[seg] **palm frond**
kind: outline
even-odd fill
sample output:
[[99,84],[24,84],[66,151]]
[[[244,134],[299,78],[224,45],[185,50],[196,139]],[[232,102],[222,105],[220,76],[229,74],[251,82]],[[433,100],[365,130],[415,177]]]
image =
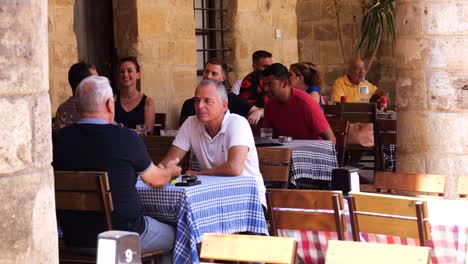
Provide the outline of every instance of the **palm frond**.
[[392,48],[395,42],[395,38],[394,19],[395,10],[393,6],[393,0],[377,0],[373,5],[368,8],[363,17],[361,25],[361,35],[358,46],[358,52],[362,49],[364,44],[366,43],[366,54],[372,54],[379,46],[382,33],[385,32],[387,39],[391,39]]

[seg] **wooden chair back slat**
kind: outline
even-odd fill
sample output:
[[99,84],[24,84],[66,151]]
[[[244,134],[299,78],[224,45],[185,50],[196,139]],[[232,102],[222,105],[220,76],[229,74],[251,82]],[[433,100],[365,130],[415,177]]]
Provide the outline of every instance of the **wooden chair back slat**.
[[264,180],[267,182],[288,182],[288,180],[285,175],[289,176],[289,168],[285,167],[277,166],[260,165],[260,171],[262,175]]
[[333,191],[311,190],[283,190],[271,189],[270,192],[272,196],[272,207],[285,208],[308,209],[313,209],[334,210],[332,196],[337,193],[339,200],[339,209],[342,210],[344,206],[343,201],[343,196],[341,191]]
[[[391,236],[395,236],[408,238],[412,238],[419,239],[419,234],[415,220],[410,220],[395,218],[385,218],[377,216],[357,215],[357,220],[361,226],[360,231],[366,233],[382,234]],[[382,228],[383,225],[386,228]]]
[[244,235],[230,235],[205,233],[203,236],[203,240],[200,254],[200,258],[204,260],[236,261],[247,262],[283,263],[294,263],[296,252],[296,242],[294,238]]
[[457,192],[460,197],[465,198],[468,196],[468,176],[459,176],[458,179]]
[[341,113],[359,113],[376,114],[377,110],[377,107],[375,103],[340,103],[336,105],[339,105],[341,108]]
[[166,148],[168,149],[171,145],[172,147],[172,144],[173,140],[174,142],[175,136],[143,136],[142,138],[146,147],[149,148]]
[[[343,208],[343,197],[340,191],[295,190],[288,190],[272,189],[267,192],[267,199],[269,211],[270,223],[274,235],[277,235],[277,229],[291,229],[304,230],[327,231],[337,232],[339,239],[344,239],[344,232],[346,228],[345,218],[341,212]],[[301,210],[290,210],[292,209],[303,209]]]
[[354,113],[342,113],[341,116],[342,119],[350,122],[351,123],[372,123],[376,120],[375,119],[372,114]]
[[113,209],[112,195],[111,195],[107,172],[72,171],[54,171],[55,187],[55,191],[56,209],[61,210],[86,211],[98,211],[102,212],[108,230],[112,229],[111,213]]
[[[77,191],[94,191],[99,188],[98,183],[96,180],[96,176],[100,175],[104,175],[103,172],[85,171],[78,172],[76,171],[61,171],[57,172],[61,177],[55,177],[55,190],[66,191],[74,190]],[[103,178],[103,187],[106,191],[110,190],[109,182],[106,174]]]
[[426,247],[410,246],[406,245],[388,244],[368,243],[348,241],[343,241],[329,240],[327,250],[325,264],[340,264],[344,263],[353,264],[372,264],[376,263],[383,264],[392,264],[396,263],[403,264],[429,264],[430,260],[429,256],[430,252],[430,248]]
[[323,110],[324,114],[327,119],[332,119],[339,120],[341,119],[340,114],[341,116],[341,109],[338,104],[334,104],[336,105],[323,105]]
[[379,192],[383,190],[393,191],[414,192],[423,193],[427,194],[434,193],[440,196],[444,195],[446,180],[446,175],[422,174],[396,173],[390,172],[376,172],[374,178],[374,186]]
[[306,230],[338,232],[333,213],[302,212],[284,211],[277,211],[274,214],[276,229]]
[[164,130],[166,127],[166,113],[155,113],[155,114],[154,133],[152,134],[156,135],[160,135],[160,130]]
[[292,153],[291,149],[287,148],[276,148],[258,147],[257,151],[259,162],[260,171],[265,182],[278,182],[282,183],[283,188],[287,188],[287,185],[289,181],[290,166]]
[[418,238],[423,247],[430,236],[430,229],[427,221],[427,204],[425,200],[416,198],[390,195],[363,193],[357,193],[351,192],[348,198],[353,238],[356,241],[360,241],[359,232],[381,234],[410,238]]
[[90,193],[67,191],[55,191],[56,201],[56,210],[64,210],[87,211],[94,211],[99,212],[104,210],[104,208],[101,201],[102,197],[97,193],[93,193],[89,192]]
[[[420,201],[426,202],[425,200],[420,198],[412,197],[401,196],[380,194],[366,193],[351,193],[355,198],[356,206],[356,210],[361,211],[366,211],[373,212],[379,214],[395,215],[399,216],[408,217],[416,217],[415,204]],[[424,208],[424,215],[428,216],[427,215],[427,208]]]

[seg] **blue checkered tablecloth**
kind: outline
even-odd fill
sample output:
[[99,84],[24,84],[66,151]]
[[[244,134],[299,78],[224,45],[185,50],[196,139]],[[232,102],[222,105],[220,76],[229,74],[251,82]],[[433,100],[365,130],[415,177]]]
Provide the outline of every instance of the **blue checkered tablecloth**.
[[230,177],[198,176],[203,184],[187,187],[178,187],[173,184],[169,184],[163,188],[155,189],[145,185],[140,179],[137,183],[136,187],[142,203],[142,213],[158,220],[176,226],[176,239],[174,247],[174,263],[198,263],[197,243],[202,242],[202,235],[207,232],[227,234],[241,232],[250,232],[262,234],[268,234],[267,228],[255,181],[253,177],[248,176]]

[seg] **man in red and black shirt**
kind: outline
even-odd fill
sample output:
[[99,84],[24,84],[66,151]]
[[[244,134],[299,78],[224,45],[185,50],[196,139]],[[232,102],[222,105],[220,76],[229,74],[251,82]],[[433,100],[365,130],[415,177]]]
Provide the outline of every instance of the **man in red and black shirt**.
[[240,89],[239,96],[247,100],[249,104],[256,106],[259,110],[255,111],[249,115],[248,119],[250,124],[256,124],[261,117],[263,117],[263,110],[265,102],[269,99],[265,95],[262,82],[262,71],[267,67],[272,64],[272,54],[266,51],[262,50],[258,50],[253,53],[252,58],[252,66],[254,71],[248,74],[242,81]]

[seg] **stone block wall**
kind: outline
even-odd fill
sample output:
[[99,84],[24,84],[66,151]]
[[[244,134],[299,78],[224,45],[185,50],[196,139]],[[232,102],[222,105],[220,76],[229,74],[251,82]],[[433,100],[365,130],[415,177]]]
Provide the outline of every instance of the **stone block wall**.
[[[118,57],[129,56],[137,56],[141,65],[141,90],[155,100],[156,111],[168,113],[167,128],[176,127],[182,102],[192,96],[197,82],[196,75],[196,48],[193,1],[189,0],[167,1],[159,0],[155,1],[135,0],[121,1],[113,0],[114,30],[115,45]],[[296,12],[296,0],[280,1],[266,0],[240,1],[226,1],[229,16],[227,22],[230,29],[226,37],[226,45],[232,49],[226,60],[234,69],[231,81],[242,78],[251,71],[251,55],[255,50],[264,49],[272,52],[274,61],[288,65],[298,60]],[[73,19],[79,17],[76,1],[49,0],[49,47],[51,60],[50,67],[50,97],[53,111],[72,94],[67,81],[67,72],[69,67],[78,60],[76,27],[79,22]],[[281,38],[275,38],[275,29],[280,29]]]
[[[240,0],[236,1],[227,1],[228,17],[227,22],[229,31],[226,35],[226,44],[232,50],[226,60],[233,68],[232,76],[230,76],[231,81],[242,78],[252,71],[252,63],[251,56],[254,51],[262,49],[268,51],[273,54],[273,61],[282,63],[288,65],[298,60],[297,37],[296,11],[296,0],[279,1],[273,0]],[[279,39],[275,34],[275,30],[279,30],[281,35]]]
[[[47,1],[27,0],[20,3],[13,1],[3,1],[0,11],[1,28],[0,33],[0,73],[0,122],[3,126],[0,130],[0,204],[0,263],[58,263],[58,251],[54,196],[53,172],[50,164],[52,160],[50,110],[48,78],[49,74],[47,39]],[[57,52],[64,47],[56,47]]]
[[162,112],[167,113],[167,127],[172,128],[176,127],[181,106],[184,100],[192,97],[196,83],[196,53],[193,1],[189,0],[169,1],[152,1],[138,0],[131,6],[136,11],[132,14],[128,12],[127,4],[120,3],[123,1],[114,1],[114,18],[116,22],[116,45],[119,57],[131,55],[137,56],[141,65],[141,90],[146,94],[154,99],[156,107],[156,112]]
[[49,65],[47,66],[49,70],[49,79],[50,85],[49,94],[51,103],[52,115],[54,117],[58,106],[72,95],[71,89],[68,83],[68,71],[71,65],[78,61],[78,49],[76,36],[74,19],[75,5],[74,1],[52,0],[48,0],[48,33]]
[[397,140],[398,144],[397,153],[397,169],[404,172],[427,173],[447,175],[446,196],[456,197],[457,177],[468,175],[468,73],[468,63],[465,58],[468,35],[468,21],[464,15],[468,10],[468,3],[461,1],[450,1],[446,0],[436,1],[409,0],[397,4],[397,49],[396,58],[398,62],[396,69],[398,74],[396,80],[396,104],[399,111]]
[[[296,9],[297,17],[297,36],[299,51],[299,61],[307,61],[318,64],[323,74],[325,84],[323,88],[324,94],[329,95],[334,81],[336,79],[344,74],[347,61],[353,54],[353,46],[357,45],[355,40],[358,34],[362,13],[360,5],[362,1],[356,0],[340,1],[343,5],[343,11],[340,17],[341,21],[343,42],[345,47],[344,52],[344,60],[340,50],[336,20],[329,17],[327,9],[326,0],[298,0]],[[388,90],[390,94],[390,104],[393,104],[395,96],[395,73],[393,53],[391,49],[391,45],[384,39],[381,47],[378,52],[377,59],[368,73],[367,79],[378,86]]]

